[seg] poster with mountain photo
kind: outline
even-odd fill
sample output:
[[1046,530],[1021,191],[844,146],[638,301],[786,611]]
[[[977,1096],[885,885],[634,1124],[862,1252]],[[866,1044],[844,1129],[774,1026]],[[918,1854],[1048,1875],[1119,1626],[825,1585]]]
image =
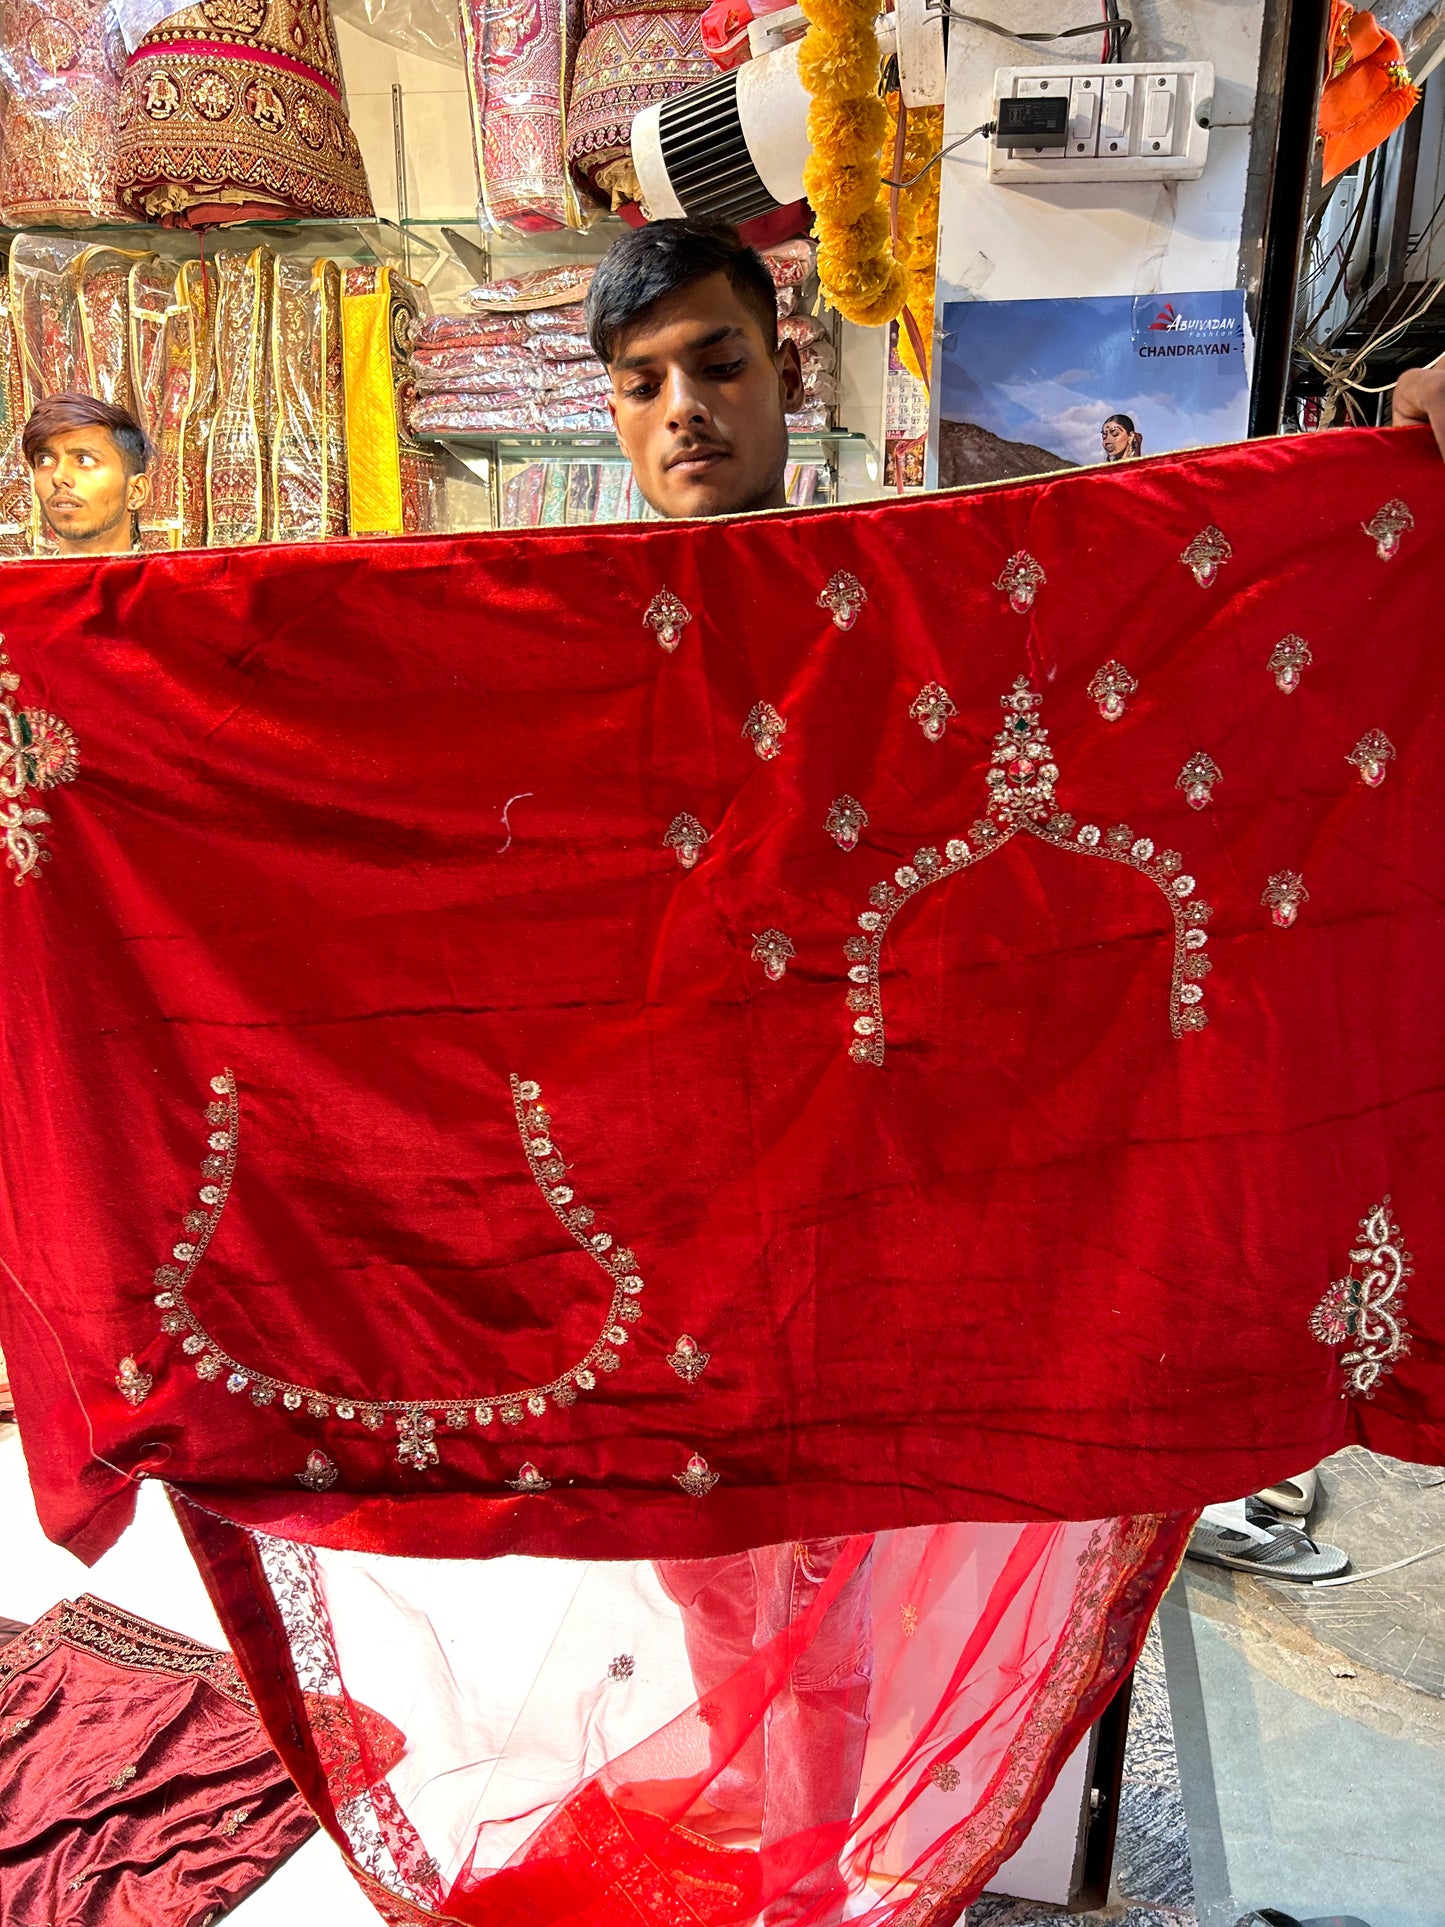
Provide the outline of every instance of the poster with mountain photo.
[[959,486],[1240,440],[1248,433],[1249,348],[1242,291],[1018,301],[945,301],[937,360],[938,418],[937,461],[939,486]]

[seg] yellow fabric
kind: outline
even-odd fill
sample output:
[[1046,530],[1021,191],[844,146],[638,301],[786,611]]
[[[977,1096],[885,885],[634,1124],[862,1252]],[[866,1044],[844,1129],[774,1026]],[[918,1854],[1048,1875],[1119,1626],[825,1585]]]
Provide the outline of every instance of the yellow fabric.
[[379,269],[373,292],[343,294],[341,305],[346,413],[347,460],[350,495],[350,526],[353,534],[399,535],[404,532],[403,505],[391,340],[392,299],[389,268]]

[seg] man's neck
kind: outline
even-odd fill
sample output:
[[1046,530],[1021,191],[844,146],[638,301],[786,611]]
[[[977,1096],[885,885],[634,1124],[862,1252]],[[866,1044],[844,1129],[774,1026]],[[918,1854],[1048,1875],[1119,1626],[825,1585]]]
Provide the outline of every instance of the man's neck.
[[129,554],[136,546],[130,515],[125,521],[85,537],[60,536],[52,529],[58,552],[62,556],[96,556],[110,554]]

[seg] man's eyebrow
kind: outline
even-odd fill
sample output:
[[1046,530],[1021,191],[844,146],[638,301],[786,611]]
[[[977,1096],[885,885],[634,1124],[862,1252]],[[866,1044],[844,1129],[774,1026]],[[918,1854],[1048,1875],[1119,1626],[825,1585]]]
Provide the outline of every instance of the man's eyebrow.
[[[734,337],[745,338],[745,330],[740,326],[732,324],[720,327],[686,344],[683,351],[690,354],[702,352]],[[624,372],[634,371],[651,365],[656,359],[654,355],[641,354],[621,357],[611,364],[614,370]]]

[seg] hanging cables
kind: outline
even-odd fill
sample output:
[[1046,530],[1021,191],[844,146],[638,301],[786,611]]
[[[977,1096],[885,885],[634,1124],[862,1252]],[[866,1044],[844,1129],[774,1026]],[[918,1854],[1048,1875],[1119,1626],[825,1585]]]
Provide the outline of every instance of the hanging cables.
[[[948,19],[977,27],[1005,38],[1031,43],[1044,43],[1098,34],[1101,30],[1100,24],[1094,22],[1052,32],[1016,30],[979,16],[959,11],[950,4],[950,0],[943,0],[935,10]],[[1117,62],[1122,56],[1122,49],[1132,33],[1134,22],[1118,15],[1118,0],[1111,0],[1106,6],[1102,30],[1113,51],[1106,58]]]
[[971,140],[981,135],[991,133],[997,123],[989,121],[972,130],[967,134],[951,142],[936,153],[912,175],[904,179],[884,179],[881,184],[895,191],[903,191],[912,187],[944,159]]

